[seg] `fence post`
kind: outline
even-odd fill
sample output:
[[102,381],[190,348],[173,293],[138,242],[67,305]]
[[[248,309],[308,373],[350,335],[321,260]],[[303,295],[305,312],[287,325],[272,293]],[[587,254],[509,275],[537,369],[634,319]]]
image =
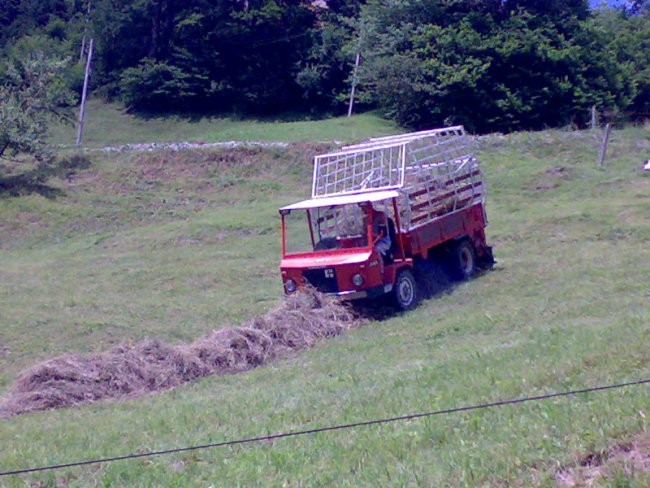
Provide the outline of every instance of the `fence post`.
[[611,123],[607,123],[607,124],[604,130],[603,139],[602,143],[600,156],[599,161],[599,167],[602,167],[604,165],[607,147],[610,134],[611,130]]
[[591,120],[590,127],[592,131],[595,130],[598,124],[598,120],[596,107],[594,104],[591,109]]

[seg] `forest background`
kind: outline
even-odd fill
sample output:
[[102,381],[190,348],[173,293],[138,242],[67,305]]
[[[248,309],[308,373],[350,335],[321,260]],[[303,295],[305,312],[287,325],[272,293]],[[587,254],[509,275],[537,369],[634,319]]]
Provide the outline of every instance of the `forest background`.
[[319,118],[346,113],[352,84],[356,89],[356,110],[377,110],[400,125],[415,129],[461,123],[474,132],[531,130],[571,125],[579,128],[589,124],[592,106],[602,113],[640,120],[650,117],[650,1],[618,2],[617,7],[586,0],[348,0],[3,0],[0,17],[0,108],[15,96],[49,99],[48,110],[62,116],[57,107],[71,107],[78,103],[83,83],[85,61],[93,39],[91,92],[107,100],[122,100],[130,112],[142,113],[224,114],[239,117],[268,117]]

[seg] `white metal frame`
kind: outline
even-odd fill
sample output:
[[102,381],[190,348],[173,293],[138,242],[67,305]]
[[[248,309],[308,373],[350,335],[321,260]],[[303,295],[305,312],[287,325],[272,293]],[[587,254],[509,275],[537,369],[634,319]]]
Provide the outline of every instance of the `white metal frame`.
[[312,200],[327,199],[366,192],[378,192],[398,189],[400,196],[398,203],[402,227],[407,229],[419,226],[441,215],[478,202],[485,202],[485,189],[478,161],[472,151],[471,142],[461,125],[445,128],[374,138],[362,143],[348,146],[339,151],[316,156],[314,162],[312,193]]

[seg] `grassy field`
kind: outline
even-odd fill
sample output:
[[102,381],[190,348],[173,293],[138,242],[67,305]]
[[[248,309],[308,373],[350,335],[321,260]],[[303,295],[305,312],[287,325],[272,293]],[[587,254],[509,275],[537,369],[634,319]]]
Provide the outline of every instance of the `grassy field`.
[[[294,121],[245,120],[235,117],[202,117],[159,116],[144,117],[128,114],[120,104],[108,104],[96,99],[90,101],[87,106],[83,145],[88,148],[93,148],[137,143],[189,141],[194,142],[255,141],[327,141],[338,140],[345,141],[361,139],[373,136],[395,133],[397,130],[394,124],[371,114],[354,115],[352,118],[342,117],[311,121],[298,120]],[[76,130],[73,126],[63,125],[52,130],[52,142],[66,146],[74,145],[76,138]]]
[[[598,144],[591,133],[552,131],[481,138],[478,150],[490,183],[488,240],[495,247],[496,269],[421,304],[416,310],[372,323],[303,352],[243,374],[209,378],[163,394],[81,408],[28,414],[0,421],[0,471],[234,439],[412,413],[650,377],[650,175],[639,170],[642,160],[650,157],[650,131],[640,128],[614,132],[606,168],[597,168]],[[212,329],[238,323],[278,304],[281,298],[277,207],[309,194],[310,155],[327,146],[301,142],[284,149],[106,155],[93,154],[91,167],[49,184],[58,191],[0,198],[0,393],[6,392],[18,373],[35,362],[67,352],[102,351],[117,343],[151,337],[174,343],[189,341]],[[558,473],[571,468],[579,480],[588,463],[648,435],[650,412],[648,385],[579,396],[288,439],[0,479],[0,486],[558,486]],[[649,486],[649,473],[614,464],[596,486]],[[305,136],[304,140],[350,139],[357,129],[346,129],[327,137]],[[108,133],[97,145],[113,144]]]

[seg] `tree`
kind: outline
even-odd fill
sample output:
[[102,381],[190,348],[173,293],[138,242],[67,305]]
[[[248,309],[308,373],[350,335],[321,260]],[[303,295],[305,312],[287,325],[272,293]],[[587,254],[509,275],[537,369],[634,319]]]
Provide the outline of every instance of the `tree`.
[[72,20],[79,7],[77,4],[80,0],[3,0],[0,10],[0,49],[5,44],[26,35],[31,35],[37,32],[46,30],[61,22],[66,23]]
[[609,57],[614,59],[621,70],[620,83],[625,89],[625,94],[629,100],[629,104],[624,108],[632,118],[647,119],[650,114],[650,2],[638,2],[638,10],[634,11],[601,10],[597,13],[589,24],[590,31],[596,36],[600,36],[603,40],[603,50]]
[[178,109],[219,110],[240,109],[249,112],[275,112],[292,108],[301,100],[301,87],[297,79],[312,43],[312,34],[316,26],[316,12],[309,3],[302,0],[189,0],[182,2],[171,0],[97,0],[93,15],[98,46],[98,79],[114,94],[122,97],[133,109],[162,110]]
[[65,106],[73,104],[74,100],[63,79],[63,75],[67,65],[67,60],[49,58],[41,52],[36,51],[19,60],[11,61],[0,85],[0,158],[5,159],[22,155],[32,156],[39,165],[46,165],[52,162],[54,158],[52,149],[46,139],[51,122],[67,120],[68,116]]
[[300,70],[296,76],[296,81],[302,92],[300,102],[314,114],[332,111],[347,106],[354,68],[355,58],[360,49],[358,26],[353,22],[362,2],[356,1],[352,3],[343,1],[328,2],[328,8],[318,11],[318,27],[313,29],[306,55],[301,56],[298,63]]
[[[93,81],[96,94],[121,99],[134,111],[192,111],[267,114],[308,111],[317,116],[346,107],[357,53],[362,61],[355,77],[355,100],[365,108],[379,108],[402,125],[421,128],[459,122],[476,131],[532,129],[569,124],[583,125],[592,105],[602,110],[650,112],[650,0],[627,0],[626,8],[590,10],[588,0],[225,0],[92,0],[92,14],[87,15],[89,0],[5,0],[0,13],[0,58],[20,59],[38,49],[49,59],[78,58],[83,36],[94,36]],[[66,70],[67,85],[80,92],[84,66],[79,63]],[[0,80],[7,77],[0,62]]]
[[629,101],[627,86],[617,61],[606,53],[606,43],[586,27],[589,12],[587,1],[451,0],[444,2],[429,0],[374,0],[363,9],[363,18],[367,26],[366,60],[361,75],[365,89],[371,92],[386,114],[403,125],[419,128],[460,123],[477,132],[535,129],[571,124],[583,124],[592,105],[612,109],[625,107]]

